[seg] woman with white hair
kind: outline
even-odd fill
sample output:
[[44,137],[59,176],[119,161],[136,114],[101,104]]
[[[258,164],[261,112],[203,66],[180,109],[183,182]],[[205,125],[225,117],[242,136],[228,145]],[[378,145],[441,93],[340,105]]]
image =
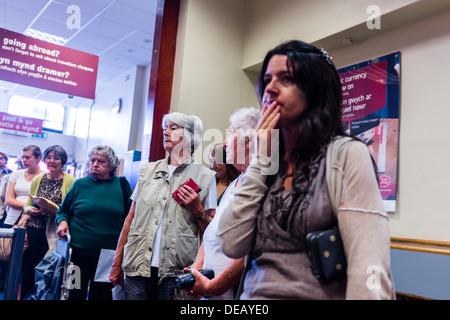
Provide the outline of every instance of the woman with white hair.
[[[190,268],[196,279],[194,285],[189,292],[193,297],[214,300],[234,300],[234,289],[239,282],[244,268],[244,262],[245,258],[236,259],[232,259],[224,255],[217,234],[222,214],[226,207],[230,205],[230,201],[237,187],[240,185],[242,177],[250,163],[250,159],[248,156],[252,147],[253,138],[260,116],[260,111],[252,107],[238,109],[230,117],[230,133],[223,145],[226,150],[226,162],[231,164],[242,173],[232,181],[225,191],[222,199],[216,210],[215,216],[204,232],[203,241],[194,264]],[[201,269],[210,269],[214,270],[215,277],[210,280],[197,271]],[[238,161],[239,151],[244,153],[243,161]]]
[[[192,155],[200,143],[203,129],[202,121],[196,116],[175,112],[164,115],[162,123],[164,147],[167,153],[167,157],[158,161],[145,164],[141,167],[139,180],[132,196],[133,203],[124,225],[117,247],[109,280],[115,285],[123,284],[128,300],[148,299],[169,300],[173,299],[174,290],[170,282],[170,276],[183,272],[184,267],[191,265],[194,261],[201,242],[201,234],[210,221],[217,204],[215,173],[201,163],[194,163]],[[202,189],[198,193],[190,186],[180,186],[190,178]]]
[[80,268],[81,282],[81,288],[72,289],[69,296],[69,300],[85,300],[87,296],[92,300],[112,300],[112,284],[93,281],[101,249],[115,249],[128,209],[131,204],[130,198],[132,191],[131,187],[126,179],[114,176],[119,162],[113,150],[107,146],[96,146],[89,152],[90,174],[75,181],[63,201],[56,214],[57,233],[61,238],[70,233],[72,252],[72,262]]

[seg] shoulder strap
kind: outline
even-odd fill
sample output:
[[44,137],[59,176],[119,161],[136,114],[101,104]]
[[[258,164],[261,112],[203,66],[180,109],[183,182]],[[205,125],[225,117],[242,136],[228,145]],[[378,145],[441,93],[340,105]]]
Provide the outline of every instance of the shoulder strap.
[[346,136],[342,136],[336,138],[330,142],[327,149],[326,160],[326,177],[330,200],[334,214],[337,215],[341,203],[342,181],[341,168],[336,165],[343,153],[342,150],[342,146],[354,138]]
[[127,181],[125,177],[121,176],[119,179],[123,196],[124,209],[124,213],[127,214],[128,214],[129,208],[128,202],[129,203],[128,195]]

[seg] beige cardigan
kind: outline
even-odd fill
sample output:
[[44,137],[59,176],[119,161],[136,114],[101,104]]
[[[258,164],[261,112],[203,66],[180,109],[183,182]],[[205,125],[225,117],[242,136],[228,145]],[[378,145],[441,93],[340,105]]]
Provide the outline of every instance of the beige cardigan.
[[[327,153],[327,180],[332,205],[337,211],[338,224],[343,241],[348,263],[346,288],[344,296],[333,296],[333,298],[358,299],[394,299],[395,295],[390,266],[390,245],[389,222],[375,178],[371,158],[366,146],[360,142],[343,138],[331,143]],[[265,183],[266,177],[260,174],[262,169],[253,164],[247,170],[242,184],[235,192],[230,205],[223,214],[220,222],[218,235],[221,242],[224,253],[232,258],[239,258],[250,252],[255,234],[257,219],[262,200],[268,189]],[[305,280],[308,288],[315,285],[310,275],[311,271],[305,267],[305,255],[296,261],[304,263],[295,275],[304,273],[309,278]],[[252,289],[252,283],[247,282],[243,297],[251,298],[255,288],[259,290],[267,291],[272,289],[261,284],[256,284]],[[283,260],[283,254],[268,253],[265,258]],[[311,297],[325,299],[326,292]],[[274,260],[273,265],[284,267],[282,262]],[[257,265],[253,265],[253,276],[258,270]],[[323,290],[322,286],[317,282],[317,290]],[[308,292],[302,295],[308,297]],[[256,275],[252,279],[259,279]]]

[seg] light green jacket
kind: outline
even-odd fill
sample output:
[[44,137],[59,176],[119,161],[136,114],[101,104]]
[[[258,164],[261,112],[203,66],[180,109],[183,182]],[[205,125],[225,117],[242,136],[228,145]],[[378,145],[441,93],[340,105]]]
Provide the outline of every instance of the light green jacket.
[[[49,249],[47,253],[51,252],[56,250],[57,235],[56,234],[56,224],[54,219],[50,218],[47,222],[46,233]],[[64,172],[63,180],[63,184],[61,188],[62,198],[63,199],[71,187],[76,178],[75,178],[69,174]],[[41,182],[43,177],[45,173],[37,176],[33,179],[31,184],[30,191],[30,195],[36,196]],[[24,208],[24,212],[26,212],[27,208],[32,206],[32,201],[29,196]]]
[[[63,200],[66,194],[69,190],[76,178],[75,178],[67,173],[64,172],[63,180],[63,184],[61,190],[62,194],[62,198]],[[30,195],[36,196],[41,182],[43,177],[45,173],[37,176],[33,179],[31,184],[30,191]],[[28,199],[24,207],[25,212],[27,208],[32,206],[32,201],[30,197],[28,197]]]
[[135,215],[130,228],[127,242],[124,248],[123,270],[126,276],[137,276],[150,277],[150,264],[155,234],[160,223],[162,228],[158,274],[160,278],[183,272],[183,268],[188,267],[193,263],[200,245],[200,231],[196,220],[193,215],[186,207],[179,204],[171,194],[190,177],[202,188],[199,194],[202,204],[208,195],[210,187],[216,173],[201,164],[195,163],[190,159],[177,167],[169,180],[168,165],[168,158],[145,164],[141,168],[135,198],[136,206]]

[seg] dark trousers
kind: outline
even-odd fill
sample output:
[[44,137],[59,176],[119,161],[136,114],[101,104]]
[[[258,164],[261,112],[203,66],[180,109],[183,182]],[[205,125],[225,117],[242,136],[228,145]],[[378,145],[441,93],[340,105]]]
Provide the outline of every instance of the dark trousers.
[[[5,288],[6,278],[7,273],[7,269],[8,263],[5,261],[0,260],[0,292],[3,292]],[[0,228],[6,228],[6,226],[4,226],[4,222],[7,214],[5,210],[3,217],[0,220]]]
[[35,286],[35,272],[34,268],[39,264],[44,257],[47,252],[49,248],[46,236],[45,228],[41,228],[27,227],[27,235],[28,247],[23,256],[21,274],[21,286],[20,290],[21,294],[21,299],[24,299]]
[[81,275],[81,282],[80,280],[81,288],[79,289],[72,289],[69,293],[69,300],[112,300],[112,291],[113,287],[112,283],[100,282],[94,282],[94,279],[99,256],[93,258],[84,256],[83,253],[75,248],[72,248],[72,254],[71,261],[75,265],[79,267]]
[[173,300],[174,296],[174,289],[170,278],[165,278],[161,280],[158,276],[158,268],[151,267],[151,278],[138,276],[134,277],[126,277],[125,280],[124,287],[126,294],[128,300]]

